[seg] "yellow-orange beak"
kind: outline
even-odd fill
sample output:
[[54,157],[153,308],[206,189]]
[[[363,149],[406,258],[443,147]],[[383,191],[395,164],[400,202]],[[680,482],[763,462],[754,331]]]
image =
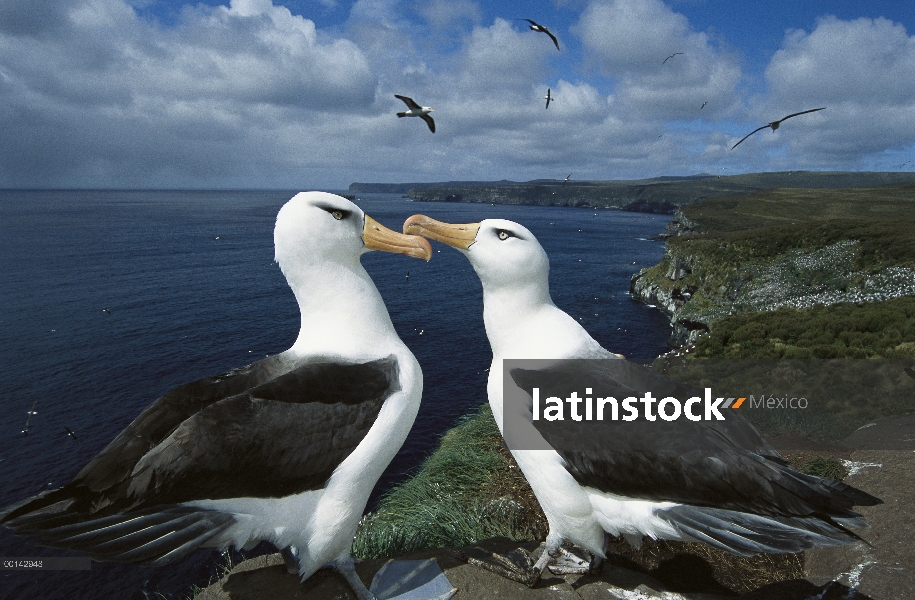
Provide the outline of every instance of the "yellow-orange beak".
[[365,247],[370,249],[402,254],[428,261],[433,257],[430,243],[421,236],[401,234],[385,227],[366,214],[362,237]]
[[403,228],[404,234],[415,235],[441,242],[456,248],[466,250],[474,243],[480,224],[476,223],[462,224],[452,224],[438,221],[426,216],[417,214],[410,217],[404,222]]

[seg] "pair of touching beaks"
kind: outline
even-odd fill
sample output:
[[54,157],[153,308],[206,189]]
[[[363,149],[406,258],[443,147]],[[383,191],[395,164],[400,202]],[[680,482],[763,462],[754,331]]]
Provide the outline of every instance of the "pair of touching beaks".
[[363,237],[366,248],[403,254],[429,261],[432,255],[431,245],[426,238],[438,241],[459,249],[466,250],[475,240],[480,224],[476,223],[464,224],[453,224],[441,222],[419,214],[408,217],[403,226],[403,234],[399,234],[385,227],[366,214]]

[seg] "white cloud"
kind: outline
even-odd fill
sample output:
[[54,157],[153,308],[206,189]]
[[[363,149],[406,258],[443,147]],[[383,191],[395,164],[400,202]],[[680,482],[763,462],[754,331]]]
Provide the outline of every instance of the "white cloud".
[[119,0],[86,0],[58,13],[57,36],[34,38],[41,33],[26,20],[26,34],[1,31],[0,98],[5,108],[0,114],[4,138],[16,140],[0,165],[0,185],[91,185],[88,180],[99,177],[107,185],[154,185],[157,177],[168,177],[182,185],[216,182],[225,175],[239,183],[242,172],[255,179],[259,173],[274,179],[284,160],[272,163],[273,145],[262,135],[297,122],[311,123],[337,120],[338,114],[372,112],[378,81],[362,51],[350,40],[323,38],[317,34],[314,23],[266,0],[233,0],[230,6],[185,8],[176,27],[167,29],[139,20],[131,8]]
[[820,20],[811,34],[797,29],[789,32],[781,49],[775,53],[766,71],[770,92],[775,98],[803,102],[856,102],[872,106],[876,104],[890,105],[915,101],[915,36],[910,37],[903,26],[882,18],[845,21],[831,17]]
[[432,26],[437,29],[445,29],[462,22],[469,21],[475,24],[479,24],[481,12],[478,4],[470,0],[418,0],[415,4],[417,10],[426,20]]
[[759,143],[774,145],[786,143],[798,153],[811,155],[822,165],[850,162],[868,154],[911,145],[915,137],[915,36],[909,36],[903,26],[882,18],[845,21],[829,17],[820,20],[812,33],[796,30],[788,32],[781,49],[776,52],[766,70],[769,92],[767,97],[756,99],[757,115],[768,115],[763,122],[802,110],[824,106],[827,110],[790,120],[778,131],[786,137],[766,136]]
[[[634,118],[669,119],[692,119],[724,114],[732,109],[737,99],[736,88],[742,76],[736,58],[714,47],[707,34],[692,30],[686,17],[673,11],[660,0],[594,0],[584,11],[575,30],[580,36],[589,54],[586,60],[605,76],[617,80],[614,92],[619,108]],[[703,101],[712,101],[707,112],[699,114],[697,110]]]
[[[675,173],[870,166],[881,151],[900,151],[915,140],[912,38],[901,27],[884,20],[821,20],[812,32],[790,32],[766,71],[769,91],[744,100],[738,58],[659,0],[575,0],[561,10],[582,12],[571,32],[556,26],[564,41],[562,53],[511,15],[481,23],[481,5],[471,1],[357,0],[347,20],[328,30],[267,0],[235,0],[227,6],[186,5],[170,26],[137,17],[133,7],[147,0],[76,0],[72,2],[5,0],[0,5],[0,186],[132,186],[253,187],[344,186],[352,180],[396,181],[562,177],[574,170],[576,178],[633,178]],[[778,132],[762,131],[732,154],[726,149],[751,128],[794,111],[822,105],[828,110],[789,121]],[[404,94],[435,108],[436,134],[431,134],[421,120],[396,118],[403,105],[393,94]],[[548,110],[543,105],[547,86],[556,98]],[[662,65],[664,57],[683,52]]]

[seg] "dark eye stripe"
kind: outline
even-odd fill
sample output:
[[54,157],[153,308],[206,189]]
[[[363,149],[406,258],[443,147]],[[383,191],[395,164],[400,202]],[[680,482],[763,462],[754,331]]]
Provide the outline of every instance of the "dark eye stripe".
[[340,220],[344,219],[350,216],[351,212],[346,210],[341,209],[331,206],[317,206],[332,215],[335,219]]

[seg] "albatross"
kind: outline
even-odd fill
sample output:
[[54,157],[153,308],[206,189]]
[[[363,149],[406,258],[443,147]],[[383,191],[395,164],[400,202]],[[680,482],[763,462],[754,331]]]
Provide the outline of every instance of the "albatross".
[[767,128],[771,128],[773,132],[779,128],[782,122],[793,117],[822,110],[823,110],[827,107],[821,107],[807,110],[791,114],[779,120],[771,122],[754,130],[745,136],[730,148],[732,150],[742,143],[745,140],[757,132]]
[[37,404],[37,400],[35,400],[31,408],[27,413],[27,419],[24,428],[21,432],[24,437],[28,436],[29,430],[29,424],[32,417],[38,413],[35,410]]
[[[861,539],[847,527],[865,525],[863,517],[850,509],[855,505],[878,505],[879,499],[835,480],[797,473],[740,414],[728,415],[725,421],[591,421],[586,429],[574,421],[557,421],[559,429],[536,428],[549,445],[539,450],[508,446],[544,511],[550,528],[544,551],[534,565],[515,569],[514,578],[534,586],[543,570],[561,555],[560,545],[568,540],[594,555],[591,564],[580,565],[582,570],[597,568],[607,549],[608,536],[623,536],[636,547],[646,535],[654,539],[701,542],[744,556],[761,552],[793,553],[815,546],[843,545]],[[503,383],[530,394],[534,384],[559,376],[577,380],[572,364],[587,362],[590,377],[623,398],[649,383],[676,396],[695,391],[604,349],[577,321],[552,303],[548,285],[549,259],[532,233],[517,223],[496,218],[468,224],[443,223],[419,214],[405,220],[403,231],[448,244],[467,257],[483,286],[483,320],[493,356],[487,389],[492,412],[504,437],[507,417]],[[541,371],[513,369],[503,382],[503,361],[509,359],[546,359],[554,365]],[[493,571],[513,577],[505,562]],[[604,359],[597,361],[568,361],[559,359]]]
[[371,491],[409,432],[420,404],[423,377],[418,362],[397,335],[379,292],[360,262],[360,255],[375,249],[429,260],[430,242],[415,236],[406,236],[383,227],[346,198],[322,192],[302,192],[279,209],[274,232],[275,256],[298,302],[302,325],[290,349],[222,374],[179,386],[151,404],[65,486],[37,495],[7,510],[0,521],[16,534],[32,537],[40,544],[82,552],[96,559],[159,566],[175,561],[198,547],[246,549],[266,540],[281,550],[288,570],[304,580],[324,565],[337,568],[360,600],[374,598],[355,573],[349,549]]
[[546,34],[553,42],[558,51],[560,47],[558,43],[558,40],[555,35],[550,32],[545,26],[539,24],[532,20],[524,18],[526,19],[516,19],[526,21],[530,24],[529,29],[536,32],[541,32]]
[[407,117],[418,117],[424,120],[427,124],[431,132],[435,134],[435,122],[429,113],[436,112],[430,107],[422,107],[410,97],[395,94],[395,97],[403,101],[408,106],[409,110],[405,112],[399,112],[395,114],[400,118]]
[[667,57],[662,61],[662,65],[666,63],[669,60],[675,57],[675,56],[685,54],[682,52],[675,52]]

